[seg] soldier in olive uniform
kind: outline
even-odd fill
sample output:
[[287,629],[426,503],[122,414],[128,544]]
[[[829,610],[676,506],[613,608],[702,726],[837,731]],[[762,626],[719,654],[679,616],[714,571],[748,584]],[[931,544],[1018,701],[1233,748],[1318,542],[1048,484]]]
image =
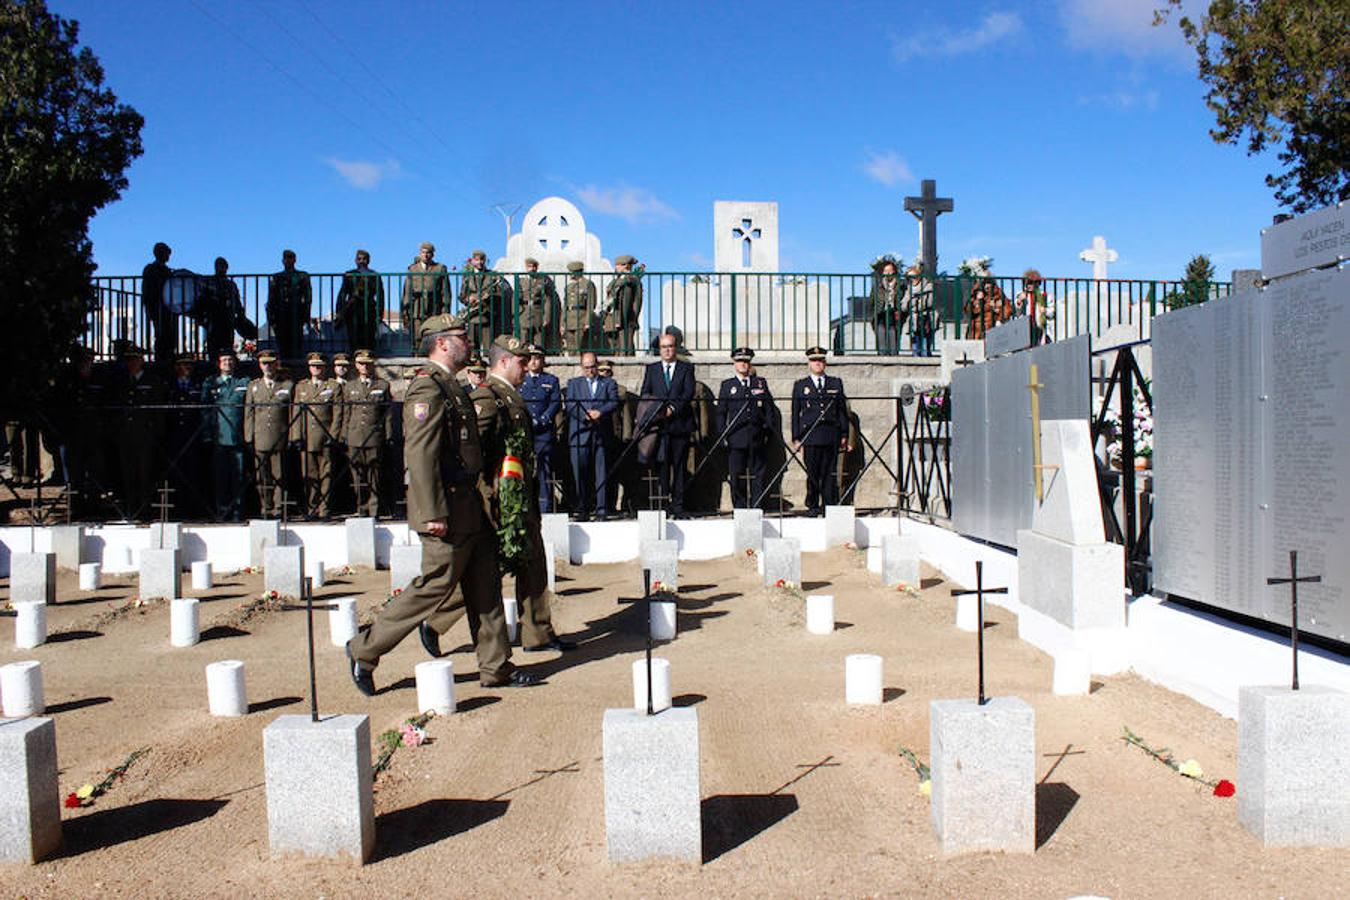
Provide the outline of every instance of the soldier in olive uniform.
[[383,450],[391,432],[391,393],[389,383],[375,374],[375,358],[370,350],[361,349],[356,354],[358,377],[346,382],[342,406],[344,437],[356,498],[356,511],[358,515],[378,517],[381,503],[381,474]]
[[116,429],[126,518],[133,520],[147,517],[151,514],[155,473],[162,460],[163,417],[160,410],[145,408],[161,406],[165,402],[166,394],[162,383],[145,368],[144,353],[139,347],[129,346],[123,351],[124,369],[114,383],[110,399],[113,405],[123,408]]
[[346,389],[352,379],[351,353],[342,351],[334,354],[332,360],[333,378],[338,390],[337,405],[333,429],[335,441],[331,449],[332,459],[332,488],[330,494],[329,509],[332,514],[353,509],[354,503],[345,435],[347,411],[345,405]]
[[[410,265],[403,285],[401,303],[401,318],[403,326],[409,333],[415,335],[419,330],[420,323],[433,316],[448,312],[450,308],[450,288],[448,270],[444,264],[435,261],[435,246],[430,242],[421,242],[418,255]],[[372,340],[364,346],[373,346]]]
[[545,347],[555,327],[553,316],[555,306],[560,302],[552,276],[538,274],[539,262],[533,258],[526,258],[525,263],[526,273],[519,278],[520,335],[524,342]]
[[481,496],[482,458],[474,405],[455,376],[468,358],[466,328],[461,318],[441,314],[423,322],[418,335],[428,364],[413,377],[403,402],[409,528],[421,535],[422,571],[406,589],[381,609],[373,624],[346,644],[352,678],[359,691],[369,696],[376,692],[372,673],[382,657],[416,628],[424,648],[434,657],[440,657],[439,639],[461,606],[467,605],[479,663],[480,684],[487,687],[527,686],[539,682],[536,677],[513,667],[501,598],[495,539],[484,510]]
[[[523,380],[529,346],[514,337],[503,335],[496,338],[489,349],[490,365],[487,380],[470,394],[475,405],[484,461],[485,495],[494,525],[500,528],[503,522],[498,489],[505,478],[521,477],[525,487],[525,507],[526,548],[524,558],[514,562],[516,600],[520,605],[521,647],[527,651],[546,650],[570,651],[577,646],[556,636],[551,621],[550,596],[538,498],[537,472],[533,451],[533,424],[529,410],[518,389]],[[508,461],[508,445],[513,438],[523,449],[517,462],[521,471],[517,474]]]
[[637,261],[632,255],[622,255],[615,259],[615,276],[606,287],[607,300],[603,326],[608,344],[617,354],[633,356],[635,335],[639,328],[643,299],[643,292],[640,276],[632,271]]
[[357,249],[355,256],[355,268],[344,273],[341,286],[336,301],[334,319],[342,325],[347,336],[349,351],[354,352],[360,347],[374,347],[377,328],[384,315],[385,307],[385,295],[383,282],[378,273],[370,268],[370,253],[363,249]]
[[474,352],[471,356],[465,369],[466,377],[466,382],[471,390],[483,384],[487,375],[487,364],[478,353]]
[[496,330],[509,331],[510,327],[502,306],[504,284],[498,274],[487,268],[486,251],[475,248],[467,261],[458,296],[461,314],[468,328],[472,347],[483,352]]
[[242,520],[242,505],[244,485],[244,411],[249,382],[247,378],[236,374],[237,359],[233,348],[225,348],[217,356],[217,373],[202,385],[200,400],[205,418],[203,429],[204,441],[211,449],[212,481],[215,518],[219,521],[238,522]]
[[269,277],[267,299],[265,309],[280,360],[298,360],[301,354],[304,331],[311,318],[312,290],[310,276],[307,272],[296,269],[296,253],[288,248],[282,254],[283,270]]
[[250,382],[244,412],[244,440],[253,450],[255,472],[260,502],[260,513],[263,518],[277,517],[280,510],[284,452],[288,441],[293,383],[279,372],[277,354],[271,351],[264,351],[257,356],[262,375]]
[[577,354],[586,349],[592,349],[593,337],[592,324],[597,298],[597,291],[593,282],[584,275],[584,263],[575,261],[568,264],[569,276],[565,287],[562,317],[562,344],[566,354]]
[[326,375],[327,363],[323,353],[313,352],[308,357],[309,377],[294,386],[294,407],[290,432],[290,441],[298,446],[305,503],[304,512],[309,518],[324,519],[328,518],[332,472],[332,448],[340,437],[342,386]]

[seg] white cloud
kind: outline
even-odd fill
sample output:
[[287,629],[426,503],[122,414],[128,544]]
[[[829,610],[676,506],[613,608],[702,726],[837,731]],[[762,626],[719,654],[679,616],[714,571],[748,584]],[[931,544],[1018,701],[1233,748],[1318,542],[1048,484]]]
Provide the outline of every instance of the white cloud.
[[1105,93],[1085,95],[1079,98],[1079,105],[1109,108],[1125,111],[1139,109],[1152,111],[1157,108],[1160,98],[1159,92],[1152,89],[1138,90],[1121,89]]
[[645,189],[622,184],[603,188],[592,184],[575,188],[578,198],[592,210],[601,214],[614,216],[635,225],[660,221],[681,219],[678,212]]
[[1059,11],[1069,45],[1074,49],[1119,52],[1136,57],[1156,54],[1183,56],[1190,54],[1176,22],[1182,13],[1174,11],[1166,22],[1154,27],[1154,10],[1167,5],[1159,0],[1060,0]]
[[374,190],[384,179],[398,177],[402,172],[400,164],[392,159],[381,162],[354,160],[343,160],[332,156],[324,161],[330,166],[351,186],[360,190]]
[[907,162],[893,150],[882,153],[867,149],[867,158],[862,166],[862,171],[875,181],[887,187],[892,187],[913,182],[914,176]]
[[1011,12],[991,12],[972,28],[963,29],[937,28],[918,32],[906,37],[894,33],[890,35],[892,55],[896,62],[905,62],[912,58],[924,56],[954,56],[975,51],[1013,36],[1022,30],[1023,24],[1019,15]]

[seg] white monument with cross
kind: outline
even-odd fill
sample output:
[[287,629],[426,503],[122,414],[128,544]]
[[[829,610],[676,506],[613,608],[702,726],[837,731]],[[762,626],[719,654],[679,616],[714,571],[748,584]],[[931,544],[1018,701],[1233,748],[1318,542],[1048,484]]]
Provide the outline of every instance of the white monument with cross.
[[[522,219],[521,230],[508,238],[505,255],[496,260],[493,267],[498,271],[510,273],[523,272],[526,257],[538,260],[541,271],[565,276],[568,262],[582,260],[588,273],[611,273],[614,265],[602,255],[600,239],[587,231],[583,215],[573,203],[561,197],[551,196],[542,199],[531,206]],[[561,281],[555,276],[559,292],[564,288]]]
[[771,201],[718,201],[713,204],[714,274],[709,281],[671,279],[662,285],[662,325],[675,324],[685,332],[687,345],[695,350],[730,351],[733,343],[769,351],[778,346],[803,346],[814,342],[829,346],[830,292],[828,284],[808,283],[803,279],[780,278],[778,204]]
[[1107,279],[1107,264],[1118,262],[1119,256],[1116,250],[1108,247],[1105,237],[1098,235],[1093,238],[1091,247],[1080,251],[1079,257],[1082,261],[1091,263],[1093,268],[1093,281],[1103,281]]

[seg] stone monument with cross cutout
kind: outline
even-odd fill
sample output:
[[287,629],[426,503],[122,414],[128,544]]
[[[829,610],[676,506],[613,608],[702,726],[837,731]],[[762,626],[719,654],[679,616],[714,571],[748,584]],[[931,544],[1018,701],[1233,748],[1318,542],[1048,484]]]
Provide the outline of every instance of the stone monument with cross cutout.
[[[584,217],[576,205],[561,197],[549,196],[534,203],[521,219],[521,230],[508,239],[505,255],[495,261],[493,268],[499,272],[510,273],[523,272],[525,258],[534,258],[540,262],[540,271],[554,275],[555,285],[561,295],[567,262],[582,261],[587,273],[608,273],[613,271],[613,262],[602,256],[600,238],[587,231]],[[603,297],[604,284],[596,283]]]

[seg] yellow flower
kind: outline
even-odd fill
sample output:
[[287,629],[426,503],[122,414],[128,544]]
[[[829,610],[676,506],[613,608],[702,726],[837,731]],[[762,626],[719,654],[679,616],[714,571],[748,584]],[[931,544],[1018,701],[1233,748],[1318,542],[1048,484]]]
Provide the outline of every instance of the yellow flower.
[[1203,771],[1198,761],[1192,758],[1187,760],[1181,764],[1178,770],[1181,775],[1195,779],[1199,779],[1203,777]]
[[90,784],[85,784],[76,791],[76,797],[81,800],[89,799],[94,794],[94,787]]
[[929,779],[925,779],[919,783],[918,788],[919,793],[924,796],[931,796],[932,789],[931,780]]

